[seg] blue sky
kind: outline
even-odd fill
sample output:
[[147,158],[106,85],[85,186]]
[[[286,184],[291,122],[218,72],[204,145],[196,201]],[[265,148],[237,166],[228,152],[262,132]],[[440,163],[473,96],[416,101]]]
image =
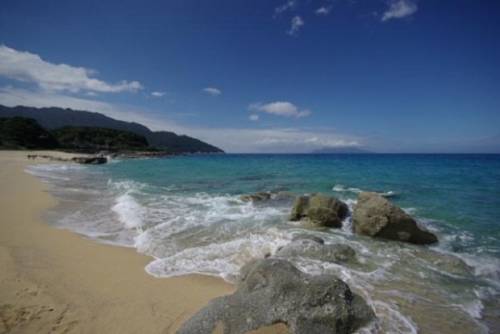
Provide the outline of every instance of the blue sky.
[[500,152],[500,2],[468,0],[321,0],[107,1],[18,1],[3,0],[0,7],[0,103],[10,105],[59,106],[98,111],[119,119],[142,122],[154,129],[166,129],[198,137],[232,152],[308,152],[322,147],[359,146],[377,152]]

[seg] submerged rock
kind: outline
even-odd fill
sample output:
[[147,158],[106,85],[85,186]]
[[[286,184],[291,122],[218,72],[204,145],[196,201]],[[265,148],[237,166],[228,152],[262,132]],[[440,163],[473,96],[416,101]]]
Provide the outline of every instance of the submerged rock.
[[239,196],[241,200],[247,202],[262,202],[271,200],[280,201],[292,201],[295,197],[294,193],[284,191],[281,191],[277,192],[258,192],[251,194],[247,194]]
[[272,198],[273,200],[282,201],[292,201],[294,200],[296,196],[294,193],[287,191],[277,191],[279,192],[272,193]]
[[327,244],[329,245],[322,244],[310,239],[301,239],[293,241],[276,252],[276,256],[285,258],[294,257],[302,257],[325,262],[339,263],[352,262],[356,262],[356,254],[354,249],[347,245],[343,244]]
[[407,242],[417,244],[431,244],[439,241],[434,234],[419,227],[414,219],[406,213],[400,208],[391,203],[385,198],[376,193],[368,192],[363,192],[359,194],[357,203],[354,208],[353,215],[353,231],[358,234],[392,240]]
[[242,201],[251,202],[256,202],[263,201],[271,199],[271,193],[267,192],[259,192],[252,194],[248,194],[240,196],[240,198]]
[[431,249],[424,248],[415,250],[415,255],[424,260],[430,263],[430,265],[439,271],[454,275],[467,276],[472,276],[474,273],[474,268],[470,266],[463,260],[454,255],[437,252]]
[[290,216],[290,220],[295,221],[303,220],[317,226],[335,227],[340,228],[342,225],[342,220],[346,218],[349,210],[347,205],[334,197],[324,196],[326,195],[317,194],[312,196],[301,196],[296,199]]
[[310,234],[297,234],[299,235],[295,235],[292,239],[292,243],[293,241],[308,240],[321,244],[324,244],[324,240],[321,238],[317,236]]
[[277,259],[264,259],[251,262],[244,266],[241,271],[241,278],[237,286],[237,291],[232,295],[216,298],[181,326],[177,333],[184,334],[212,333],[216,327],[222,330],[224,334],[239,334],[274,324],[282,323],[287,326],[290,333],[297,334],[334,333],[334,334],[351,333],[370,322],[374,317],[374,313],[362,298],[352,292],[346,283],[334,276],[330,275],[311,276],[300,271],[288,261]]

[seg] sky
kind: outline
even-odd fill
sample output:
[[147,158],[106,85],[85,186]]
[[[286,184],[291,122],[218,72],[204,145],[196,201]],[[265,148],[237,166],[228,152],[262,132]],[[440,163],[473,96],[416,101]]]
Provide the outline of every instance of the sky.
[[495,0],[201,0],[139,1],[131,0],[43,1],[3,0],[0,4],[0,105],[56,106],[100,112],[114,118],[142,123],[154,130],[168,130],[200,138],[229,152],[283,153],[312,151],[330,147],[351,147],[390,153],[415,153],[500,152],[500,2]]

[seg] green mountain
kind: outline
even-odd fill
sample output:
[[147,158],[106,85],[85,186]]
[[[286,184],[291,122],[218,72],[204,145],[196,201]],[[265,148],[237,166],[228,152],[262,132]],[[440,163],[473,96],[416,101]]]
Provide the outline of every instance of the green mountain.
[[86,127],[105,128],[131,132],[141,136],[145,137],[150,146],[172,153],[224,153],[221,149],[195,138],[183,135],[178,135],[172,132],[164,131],[154,132],[143,125],[137,123],[121,121],[111,118],[99,113],[53,107],[49,108],[38,108],[21,106],[13,107],[8,107],[0,105],[0,117],[20,117],[31,118],[35,120],[43,127],[49,130],[52,130],[68,126],[75,127]]
[[11,117],[7,118],[0,118],[0,149],[62,149],[66,150],[93,153],[101,151],[123,152],[134,151],[155,151],[148,143],[145,137],[128,131],[117,130],[104,128],[86,127],[65,127],[49,131],[40,126],[36,120],[22,117]]
[[108,151],[134,151],[141,150],[145,151],[150,149],[146,138],[131,132],[104,128],[82,127],[65,127],[50,131],[56,139],[62,149],[94,152],[103,150]]
[[35,120],[21,117],[13,117],[9,118],[0,118],[0,149],[51,149],[56,148],[59,146],[57,141],[53,135],[38,124]]

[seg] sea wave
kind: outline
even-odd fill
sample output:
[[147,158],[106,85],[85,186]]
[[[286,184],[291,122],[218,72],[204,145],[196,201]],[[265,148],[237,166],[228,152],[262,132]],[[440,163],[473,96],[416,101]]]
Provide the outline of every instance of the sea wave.
[[[426,308],[426,318],[437,319],[440,314],[456,317],[473,328],[484,312],[484,301],[498,297],[500,290],[499,260],[483,254],[471,252],[463,253],[457,252],[457,245],[470,248],[475,242],[474,236],[468,232],[443,228],[443,223],[420,218],[419,223],[438,234],[441,241],[439,245],[429,248],[385,242],[356,236],[352,231],[351,214],[344,220],[342,229],[329,231],[305,229],[299,224],[291,224],[287,219],[291,206],[288,202],[272,201],[260,203],[244,202],[235,194],[179,191],[179,187],[163,187],[125,179],[115,179],[107,175],[91,175],[89,170],[71,167],[45,166],[28,170],[58,186],[57,194],[64,206],[73,199],[83,207],[62,210],[57,223],[99,241],[128,246],[155,258],[145,268],[149,274],[159,277],[169,277],[195,273],[221,277],[227,281],[234,282],[242,265],[253,259],[275,254],[277,249],[288,244],[298,232],[320,236],[328,244],[347,244],[356,250],[357,257],[356,264],[335,264],[303,258],[291,259],[300,270],[315,275],[326,273],[334,274],[344,280],[373,307],[378,319],[370,330],[375,333],[389,332],[414,333],[419,330],[413,318],[420,318],[421,309],[413,306],[418,302]],[[336,185],[333,191],[357,193],[363,190]],[[356,204],[356,199],[345,199],[351,213]],[[414,207],[405,210],[415,213]]]
[[[334,192],[343,193],[345,192],[350,193],[358,194],[365,191],[369,191],[367,190],[363,190],[359,188],[353,187],[347,187],[343,185],[339,184],[336,184],[332,189]],[[394,197],[399,196],[398,192],[393,191],[388,191],[383,192],[377,191],[373,191],[384,197]]]
[[140,230],[142,226],[146,209],[137,202],[129,193],[125,193],[116,199],[116,204],[111,208],[118,216],[120,221],[128,228],[134,228]]
[[70,181],[70,179],[66,172],[71,171],[83,170],[85,167],[73,164],[39,164],[37,165],[31,165],[26,167],[25,171],[30,174],[38,177],[47,182],[51,180]]
[[280,247],[290,242],[290,238],[285,234],[274,229],[270,229],[261,234],[253,233],[240,238],[235,239],[224,242],[216,242],[201,246],[187,248],[170,256],[157,259],[146,266],[146,271],[151,274],[158,277],[169,277],[195,273],[219,276],[228,281],[234,282],[242,265],[255,258],[262,258],[268,254],[273,254]]

